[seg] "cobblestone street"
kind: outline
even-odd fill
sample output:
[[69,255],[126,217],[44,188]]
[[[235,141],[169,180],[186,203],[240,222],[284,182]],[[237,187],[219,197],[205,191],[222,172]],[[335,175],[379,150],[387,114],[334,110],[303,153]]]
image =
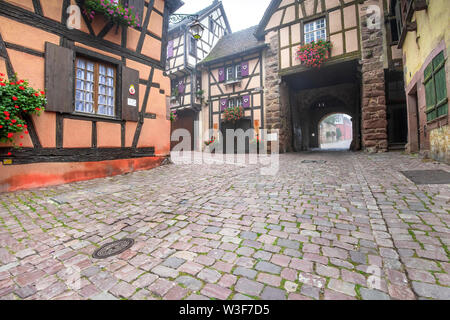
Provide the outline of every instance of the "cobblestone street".
[[[439,169],[450,171],[450,167],[399,153],[372,154],[343,152],[280,154],[280,170],[276,176],[261,176],[257,165],[241,167],[233,165],[166,165],[153,170],[47,188],[0,194],[0,299],[300,299],[450,299],[450,268],[448,247],[450,243],[450,185],[415,185],[399,171],[410,170]],[[122,238],[135,239],[133,247],[119,255],[102,260],[92,259],[93,252],[103,244]],[[73,270],[81,270],[81,281],[73,281]],[[307,159],[326,160],[326,163],[301,163]]]

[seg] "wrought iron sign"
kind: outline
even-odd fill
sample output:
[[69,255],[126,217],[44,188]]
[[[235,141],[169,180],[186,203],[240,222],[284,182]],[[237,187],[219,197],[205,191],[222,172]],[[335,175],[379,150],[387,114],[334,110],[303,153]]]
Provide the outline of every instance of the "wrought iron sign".
[[172,14],[169,18],[170,23],[173,24],[177,24],[185,20],[186,19],[188,19],[192,21],[198,20],[199,16],[198,15],[186,14]]

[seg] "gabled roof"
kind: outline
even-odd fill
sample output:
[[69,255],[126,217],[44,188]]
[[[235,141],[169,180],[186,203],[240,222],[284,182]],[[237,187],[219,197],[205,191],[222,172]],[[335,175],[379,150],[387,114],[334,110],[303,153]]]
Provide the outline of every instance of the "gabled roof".
[[247,29],[223,36],[211,51],[209,55],[199,63],[202,64],[210,64],[213,62],[226,58],[239,54],[252,51],[256,51],[263,48],[267,46],[264,41],[258,41],[254,35],[256,30],[257,26],[254,26]]
[[255,32],[255,36],[259,39],[260,39],[264,36],[265,32],[265,28],[274,12],[276,11],[280,4],[282,0],[272,0],[270,4],[266,10]]
[[[228,31],[231,32],[231,28],[226,15],[221,1],[217,0],[213,0],[212,4],[205,8],[193,14],[199,16],[199,20],[202,20],[203,18],[211,13],[218,8],[220,8],[222,12]],[[193,23],[193,21],[189,19],[185,19],[180,22],[176,24],[169,24],[169,33],[172,33],[181,30],[184,26],[188,26],[189,24]]]

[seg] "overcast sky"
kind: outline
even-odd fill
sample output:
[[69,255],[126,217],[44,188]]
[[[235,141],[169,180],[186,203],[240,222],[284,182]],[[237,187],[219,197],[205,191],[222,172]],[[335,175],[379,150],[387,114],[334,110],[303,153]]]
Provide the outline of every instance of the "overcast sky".
[[[222,0],[225,10],[233,32],[239,31],[258,24],[270,2],[270,0]],[[194,13],[210,5],[214,0],[183,0],[184,4],[176,13]]]

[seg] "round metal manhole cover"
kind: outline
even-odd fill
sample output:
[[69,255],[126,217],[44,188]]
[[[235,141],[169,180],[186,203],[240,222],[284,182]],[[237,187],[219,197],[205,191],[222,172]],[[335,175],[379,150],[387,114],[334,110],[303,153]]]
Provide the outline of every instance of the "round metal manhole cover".
[[132,247],[134,243],[133,239],[126,238],[124,239],[118,240],[104,245],[93,253],[93,258],[98,259],[104,259],[121,253]]

